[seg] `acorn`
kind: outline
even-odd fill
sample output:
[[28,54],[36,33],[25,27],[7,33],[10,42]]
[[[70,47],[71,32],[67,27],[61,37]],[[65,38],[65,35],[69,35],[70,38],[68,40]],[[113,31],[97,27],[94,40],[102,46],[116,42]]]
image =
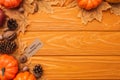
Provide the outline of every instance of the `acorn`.
[[29,71],[29,67],[27,65],[23,67],[22,69],[23,73],[25,71]]
[[0,26],[1,28],[4,24],[5,20],[5,14],[1,8],[0,11]]
[[27,62],[27,56],[25,55],[21,55],[19,58],[20,63],[24,63]]
[[0,41],[2,41],[3,40],[3,36],[1,34],[0,36]]
[[6,31],[5,33],[4,31],[3,37],[4,39],[12,41],[16,39],[17,37],[17,33],[14,31]]
[[25,11],[23,7],[21,7],[17,10],[21,13],[25,13],[23,12]]

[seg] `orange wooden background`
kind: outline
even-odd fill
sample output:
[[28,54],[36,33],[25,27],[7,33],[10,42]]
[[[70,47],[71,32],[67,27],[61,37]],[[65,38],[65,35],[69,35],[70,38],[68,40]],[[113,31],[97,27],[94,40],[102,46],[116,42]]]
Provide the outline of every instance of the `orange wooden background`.
[[96,21],[91,22],[87,25],[83,25],[81,22],[80,18],[77,17],[78,12],[78,8],[73,8],[69,9],[56,7],[54,9],[55,12],[53,14],[39,13],[30,16],[29,19],[31,23],[27,30],[28,30],[24,35],[20,35],[21,41],[27,43],[28,45],[32,42],[37,38],[38,38],[42,41],[44,45],[42,49],[38,51],[34,57],[33,55],[31,62],[33,65],[38,63],[42,65],[44,70],[44,74],[42,78],[42,80],[70,80],[91,79],[107,79],[107,80],[111,79],[115,80],[116,79],[120,79],[120,15],[119,17],[109,13],[109,11],[103,13],[103,20],[101,23]]

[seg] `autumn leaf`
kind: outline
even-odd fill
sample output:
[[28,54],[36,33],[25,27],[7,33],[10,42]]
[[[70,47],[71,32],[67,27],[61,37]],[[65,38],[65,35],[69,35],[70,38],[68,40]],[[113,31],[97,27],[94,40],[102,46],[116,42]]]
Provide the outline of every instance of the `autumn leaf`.
[[23,7],[25,10],[25,15],[33,14],[35,11],[35,6],[33,5],[34,1],[35,0],[24,0],[23,3]]
[[120,15],[120,3],[118,4],[111,4],[111,6],[112,6],[110,10],[111,12],[112,13],[116,15]]
[[36,2],[38,6],[38,12],[44,12],[49,13],[53,13],[53,7],[52,9],[51,2],[50,1],[42,0],[37,0],[37,2]]
[[17,32],[18,33],[22,32],[24,34],[27,29],[27,27],[29,24],[29,20],[28,20],[26,15],[19,15],[19,19],[18,17],[17,20],[19,24],[19,28]]
[[98,7],[96,9],[88,10],[90,11],[80,8],[80,10],[78,16],[79,17],[81,18],[83,24],[86,24],[91,21],[95,19],[101,22],[102,18],[102,12],[107,10],[111,8],[111,6],[106,2],[102,2],[102,4]]
[[68,8],[72,8],[77,6],[77,4],[76,0],[73,0],[72,2],[65,6]]

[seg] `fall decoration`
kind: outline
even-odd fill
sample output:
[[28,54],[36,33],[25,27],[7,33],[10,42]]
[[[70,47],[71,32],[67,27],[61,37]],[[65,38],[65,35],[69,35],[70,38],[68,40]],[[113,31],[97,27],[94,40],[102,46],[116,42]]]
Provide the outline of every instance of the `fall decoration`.
[[42,69],[41,65],[37,64],[39,65],[35,65],[34,69],[33,67],[33,72],[36,77],[39,78],[41,77],[43,73],[43,69]]
[[29,71],[29,67],[27,65],[25,66],[24,66],[22,70],[23,72],[28,71]]
[[4,31],[3,37],[4,39],[12,41],[16,39],[17,35],[18,34],[14,31],[6,31],[5,33]]
[[112,3],[120,3],[120,0],[106,0],[107,2]]
[[2,27],[5,21],[5,14],[1,8],[0,10],[0,27]]
[[3,36],[1,34],[0,36],[0,41],[2,41],[3,40]]
[[19,57],[19,61],[22,63],[28,62],[27,61],[27,56],[26,55],[22,55]]
[[91,21],[95,19],[101,22],[102,18],[102,11],[104,11],[110,9],[112,7],[106,2],[102,2],[102,3],[98,8],[91,10],[88,11],[84,9],[80,8],[80,13],[79,11],[78,18],[79,16],[82,20],[82,23],[86,24]]
[[7,8],[14,8],[19,6],[22,1],[23,0],[0,0],[0,5],[2,5],[6,7]]
[[81,8],[83,8],[87,10],[93,9],[97,7],[101,4],[102,0],[77,0],[78,4]]
[[24,13],[24,9],[25,8],[21,7],[17,10],[21,13]]
[[4,40],[6,41],[1,41],[0,44],[0,53],[4,53],[9,54],[14,52],[16,48],[17,47],[16,42],[12,41],[10,41]]
[[27,70],[26,72],[22,72],[18,73],[14,80],[36,80],[35,76],[29,72]]
[[0,56],[0,65],[1,63],[0,68],[0,80],[13,80],[13,79],[18,71],[18,62],[17,61],[14,57],[4,54]]
[[75,7],[77,5],[76,0],[47,0],[51,2],[51,5],[56,6],[63,7],[72,8],[70,7]]
[[10,19],[7,21],[7,25],[10,30],[15,30],[18,26],[18,24],[15,19]]
[[111,4],[111,10],[110,8],[111,13],[112,13],[119,16],[120,14],[120,3],[116,4]]
[[[8,27],[8,29],[0,35],[0,52],[8,54],[9,53],[13,53],[13,50],[14,52],[16,48],[16,44],[14,41],[15,38],[19,32],[25,33],[26,29],[26,28],[32,21],[28,20],[28,18],[29,14],[33,14],[37,12],[40,14],[41,12],[50,13],[50,14],[46,14],[44,15],[49,15],[49,17],[53,16],[55,14],[51,15],[50,15],[51,13],[58,12],[59,12],[59,9],[55,8],[57,7],[61,8],[62,7],[67,8],[76,9],[75,16],[77,11],[78,12],[79,10],[78,18],[79,16],[83,24],[86,24],[91,21],[96,20],[100,22],[102,21],[102,12],[108,10],[112,11],[110,12],[116,15],[120,15],[120,5],[119,0],[83,0],[77,0],[79,2],[76,2],[76,0],[10,0],[8,1],[6,0],[2,0],[1,2],[0,0],[0,4],[4,6],[0,6],[0,8],[3,10],[0,10],[0,14],[2,13],[3,16],[3,12],[4,10],[4,15],[6,15],[6,21],[5,25],[3,24],[5,20],[4,16],[0,17],[0,22],[3,21],[1,24],[3,27]],[[36,80],[35,77],[38,78],[40,78],[41,77],[43,73],[43,69],[42,69],[41,65],[35,65],[33,69],[33,71],[34,75],[28,72],[24,72],[27,71],[29,71],[28,64],[25,62],[27,62],[27,58],[23,53],[26,47],[26,45],[24,45],[23,46],[22,41],[18,41],[20,42],[19,46],[19,50],[21,50],[20,54],[17,54],[20,56],[16,56],[19,58],[20,65],[25,65],[27,64],[27,66],[25,66],[22,68],[22,72],[17,75],[15,79],[11,79],[14,80],[19,80],[17,79],[23,80],[23,77],[27,78],[25,80],[29,79],[30,80]],[[0,69],[4,72],[7,70],[4,68]],[[3,2],[4,1],[7,1],[7,2],[6,6]],[[15,5],[13,5],[15,1],[17,1]],[[110,4],[112,3],[118,3],[116,4]],[[15,9],[7,9],[9,8],[13,8]],[[2,73],[0,74],[4,75],[6,74]],[[9,4],[8,3],[13,3],[11,4],[7,5]],[[66,13],[69,15],[69,12]],[[15,8],[16,6],[18,8]],[[20,4],[21,2],[21,6]],[[79,22],[78,24],[80,24]],[[7,80],[9,80],[8,78]],[[36,21],[37,23],[37,20]],[[21,71],[21,68],[20,69]]]

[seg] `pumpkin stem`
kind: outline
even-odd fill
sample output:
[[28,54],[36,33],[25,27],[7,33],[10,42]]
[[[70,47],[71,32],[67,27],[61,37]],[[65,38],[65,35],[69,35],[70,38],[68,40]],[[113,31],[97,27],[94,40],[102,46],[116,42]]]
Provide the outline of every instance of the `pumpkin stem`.
[[2,73],[2,76],[4,76],[5,72],[5,68],[3,68],[1,69]]

